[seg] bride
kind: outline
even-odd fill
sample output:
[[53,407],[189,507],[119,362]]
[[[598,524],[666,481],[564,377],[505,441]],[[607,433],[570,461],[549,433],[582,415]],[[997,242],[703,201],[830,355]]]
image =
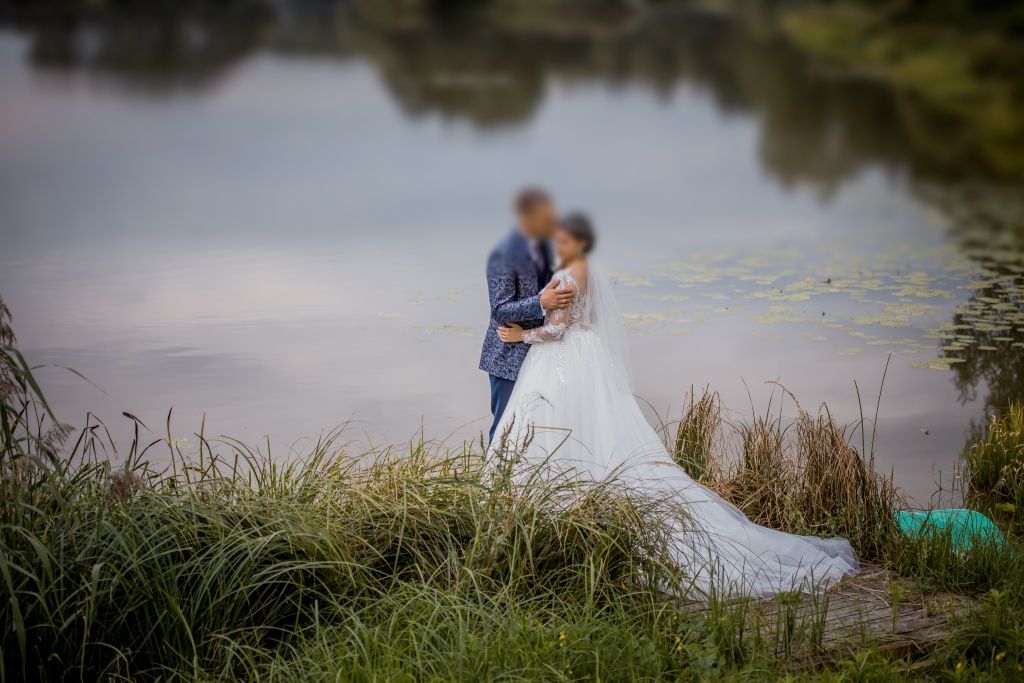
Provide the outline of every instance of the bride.
[[670,503],[680,511],[669,518],[672,557],[699,594],[767,595],[790,590],[817,591],[858,570],[856,557],[848,541],[789,534],[754,524],[738,509],[693,479],[672,460],[655,431],[649,426],[633,396],[623,322],[608,280],[589,256],[597,240],[589,219],[576,213],[562,220],[552,240],[561,266],[552,278],[575,292],[569,308],[549,312],[542,327],[526,330],[513,323],[498,329],[502,342],[532,345],[495,432],[515,442],[526,444],[525,460],[554,472],[594,482],[612,478]]

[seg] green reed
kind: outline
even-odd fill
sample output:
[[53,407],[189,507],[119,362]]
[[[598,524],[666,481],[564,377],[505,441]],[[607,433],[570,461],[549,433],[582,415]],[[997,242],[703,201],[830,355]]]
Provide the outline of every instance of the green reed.
[[873,561],[883,559],[891,539],[898,534],[893,514],[905,504],[891,479],[879,475],[874,468],[874,448],[865,437],[857,444],[854,437],[866,434],[866,419],[852,425],[839,424],[824,404],[815,415],[804,409],[788,391],[780,387],[782,396],[790,396],[797,409],[796,418],[786,418],[774,395],[763,413],[752,412],[748,421],[740,422],[724,419],[717,394],[707,389],[697,398],[692,391],[682,418],[674,424],[661,424],[662,432],[667,435],[675,428],[674,437],[665,439],[675,460],[696,478],[733,503],[757,523],[795,533],[848,537],[862,559]]
[[[264,448],[225,438],[209,438],[200,424],[196,454],[182,453],[169,414],[165,433],[157,435],[130,414],[134,437],[121,454],[103,425],[91,416],[73,441],[53,417],[26,361],[16,350],[6,311],[0,304],[3,439],[0,458],[0,680],[562,680],[776,680],[820,646],[828,596],[814,596],[810,610],[783,609],[766,618],[761,603],[711,594],[697,611],[667,592],[687,580],[667,562],[661,503],[613,485],[537,478],[519,462],[523,445],[504,440],[489,460],[470,444],[452,446],[420,439],[367,451],[346,442],[343,428],[320,436],[304,456],[277,460]],[[903,540],[886,520],[897,500],[894,489],[850,443],[853,431],[835,424],[827,410],[785,422],[771,413],[745,427],[722,420],[714,397],[693,401],[677,454],[685,453],[701,478],[727,495],[771,486],[767,472],[789,487],[786,513],[766,515],[784,529],[850,537],[865,557],[873,557],[927,588],[984,598],[939,654],[913,675],[1006,678],[1021,662],[1024,568],[1018,539],[961,553],[939,535]],[[892,664],[870,646],[816,675],[824,680],[905,680],[906,662]],[[742,464],[733,470],[721,451],[730,431],[741,436]]]
[[979,439],[964,450],[964,463],[968,494],[977,505],[994,506],[1019,514],[1024,510],[1024,404],[1011,404],[1003,415],[996,415],[991,418]]

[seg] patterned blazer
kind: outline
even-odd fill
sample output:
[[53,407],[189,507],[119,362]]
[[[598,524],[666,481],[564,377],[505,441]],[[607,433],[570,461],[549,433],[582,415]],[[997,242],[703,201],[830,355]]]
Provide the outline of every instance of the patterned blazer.
[[[514,230],[496,246],[489,256],[486,271],[490,308],[490,322],[484,339],[479,367],[489,374],[514,381],[529,349],[529,345],[524,343],[505,344],[497,335],[497,329],[500,325],[512,322],[517,323],[525,329],[541,326],[544,321],[544,313],[539,301],[539,285],[546,285],[551,277],[551,268],[547,268],[539,284],[537,268],[531,256],[527,239],[518,229]],[[548,265],[554,260],[548,252],[547,257]]]

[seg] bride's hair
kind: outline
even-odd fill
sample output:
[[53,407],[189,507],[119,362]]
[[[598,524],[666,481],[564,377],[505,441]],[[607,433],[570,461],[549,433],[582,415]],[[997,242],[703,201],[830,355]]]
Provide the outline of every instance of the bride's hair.
[[588,255],[593,249],[596,244],[596,234],[589,218],[584,214],[580,212],[569,213],[559,221],[559,227],[578,240],[584,242],[583,253]]

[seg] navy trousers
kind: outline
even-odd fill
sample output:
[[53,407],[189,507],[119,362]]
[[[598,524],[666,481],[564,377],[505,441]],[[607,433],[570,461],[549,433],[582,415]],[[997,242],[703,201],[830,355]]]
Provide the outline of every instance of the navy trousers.
[[515,384],[515,381],[499,377],[489,374],[491,397],[490,403],[493,420],[489,433],[489,438],[488,443],[493,441],[495,431],[499,421],[508,403]]

